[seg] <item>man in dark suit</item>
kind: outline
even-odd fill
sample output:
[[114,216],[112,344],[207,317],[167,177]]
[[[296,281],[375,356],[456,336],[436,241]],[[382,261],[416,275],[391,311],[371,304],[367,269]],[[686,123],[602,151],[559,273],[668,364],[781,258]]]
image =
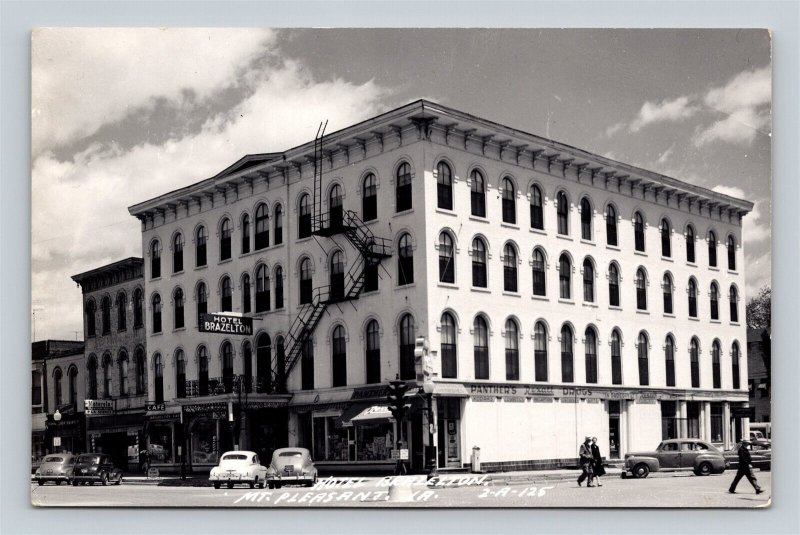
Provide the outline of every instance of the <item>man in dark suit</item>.
[[751,444],[746,440],[742,440],[738,453],[738,468],[737,473],[729,489],[730,493],[734,494],[737,486],[742,477],[746,477],[754,488],[757,495],[763,492],[758,483],[752,471],[752,461],[749,449]]
[[587,487],[593,487],[592,482],[593,475],[592,466],[594,458],[591,449],[591,437],[587,436],[584,443],[580,446],[579,457],[582,472],[577,481],[580,487],[584,480],[588,478]]

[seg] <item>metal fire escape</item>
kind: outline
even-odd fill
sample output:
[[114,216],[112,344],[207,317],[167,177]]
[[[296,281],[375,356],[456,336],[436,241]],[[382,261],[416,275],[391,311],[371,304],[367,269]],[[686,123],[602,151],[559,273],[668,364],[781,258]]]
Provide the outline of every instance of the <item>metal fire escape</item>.
[[300,359],[304,343],[311,337],[328,305],[358,299],[364,287],[367,270],[378,266],[384,258],[392,257],[391,240],[375,236],[354,211],[344,210],[341,206],[329,207],[330,211],[322,214],[322,144],[326,123],[320,125],[315,142],[315,164],[312,229],[312,235],[327,238],[343,234],[359,255],[345,275],[341,279],[314,289],[310,303],[304,304],[293,322],[285,339],[285,354],[283,359],[277,358],[272,372],[277,381],[279,390],[286,392],[286,381],[294,367]]

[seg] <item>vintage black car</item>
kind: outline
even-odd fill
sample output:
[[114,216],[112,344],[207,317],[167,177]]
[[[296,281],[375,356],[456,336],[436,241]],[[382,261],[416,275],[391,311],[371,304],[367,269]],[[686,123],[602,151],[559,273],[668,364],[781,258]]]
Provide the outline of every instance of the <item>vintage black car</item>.
[[72,481],[72,486],[77,486],[79,483],[93,485],[96,481],[105,486],[110,482],[117,485],[121,484],[123,477],[122,471],[118,468],[114,467],[110,456],[106,454],[96,453],[91,453],[87,454],[82,454],[77,457],[73,468]]

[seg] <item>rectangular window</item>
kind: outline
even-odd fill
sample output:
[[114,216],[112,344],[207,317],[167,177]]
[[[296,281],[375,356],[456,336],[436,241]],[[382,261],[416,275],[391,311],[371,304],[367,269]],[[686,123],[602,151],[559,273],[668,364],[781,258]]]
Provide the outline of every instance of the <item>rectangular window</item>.
[[473,260],[472,265],[472,286],[477,287],[483,288],[487,287],[487,281],[486,264],[483,262],[477,262]]
[[572,352],[566,352],[562,351],[561,355],[562,377],[562,382],[570,383],[574,381],[573,361],[573,356]]
[[441,344],[442,374],[442,378],[457,378],[457,367],[456,344]]
[[439,265],[440,281],[447,283],[454,283],[454,263],[451,250],[451,254],[448,256],[439,255]]
[[452,200],[452,191],[450,186],[446,184],[437,183],[437,202],[438,208],[448,210],[452,210],[453,205]]
[[364,269],[364,283],[363,290],[364,292],[377,291],[379,288],[379,272],[378,274],[379,267],[379,263],[367,263]]
[[475,379],[489,379],[489,366],[488,347],[474,347]]
[[517,275],[516,268],[507,266],[504,266],[504,290],[508,292],[518,292],[517,283]]
[[732,362],[732,381],[733,389],[740,389],[740,374],[739,363],[738,358],[734,358]]
[[668,358],[666,361],[666,385],[673,387],[675,386],[675,366],[674,359]]
[[197,267],[205,266],[207,262],[207,246],[205,240],[201,243],[198,243],[196,250],[196,263]]
[[365,197],[363,203],[363,218],[365,222],[375,220],[377,219],[377,196],[374,194]]
[[612,366],[612,384],[618,385],[622,384],[621,361],[621,356],[618,354],[612,354],[611,362]]
[[541,205],[537,205],[531,204],[530,208],[531,228],[540,230],[544,230],[543,217],[543,209]]
[[673,314],[673,306],[672,295],[671,291],[666,291],[663,293],[664,305],[664,312],[668,314]]
[[519,355],[518,350],[514,349],[505,349],[506,371],[506,380],[519,380]]
[[301,239],[311,236],[312,225],[311,224],[311,213],[300,214],[299,221],[298,238]]
[[400,212],[412,209],[412,186],[409,178],[407,183],[399,184],[396,189],[396,211]]
[[534,354],[535,360],[535,381],[547,381],[547,352],[543,350],[535,350]]
[[480,191],[471,191],[471,212],[473,216],[482,217],[486,217],[485,196],[484,192]]
[[533,294],[539,296],[545,296],[546,294],[545,278],[544,261],[533,261]]
[[416,378],[416,372],[414,364],[414,344],[405,344],[400,346],[400,380],[410,380]]
[[594,384],[598,382],[597,375],[597,357],[596,353],[590,353],[586,355],[586,382]]
[[696,297],[694,297],[690,296],[689,301],[689,316],[692,317],[697,317],[697,301]]
[[638,359],[639,379],[640,385],[645,386],[649,385],[649,375],[648,358],[640,356]]

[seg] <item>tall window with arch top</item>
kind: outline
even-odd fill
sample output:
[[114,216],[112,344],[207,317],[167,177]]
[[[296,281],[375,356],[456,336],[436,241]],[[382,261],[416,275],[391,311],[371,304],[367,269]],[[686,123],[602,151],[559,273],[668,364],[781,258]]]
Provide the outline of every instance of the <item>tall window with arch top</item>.
[[710,267],[717,267],[717,240],[716,235],[714,231],[709,231],[708,236],[708,261]]
[[574,376],[573,333],[571,328],[565,324],[561,330],[561,360],[562,382],[566,383],[570,383],[574,382]]
[[448,210],[453,210],[452,172],[450,167],[445,161],[440,161],[437,165],[437,208]]
[[400,380],[406,380],[414,379],[416,375],[414,364],[414,351],[416,334],[414,318],[409,314],[405,314],[401,319],[399,324],[400,332],[400,345],[399,349],[400,361]]
[[686,247],[687,263],[695,263],[695,234],[694,229],[690,224],[686,229]]
[[665,355],[666,377],[666,386],[673,387],[676,385],[675,378],[675,343],[672,336],[668,335],[665,341]]
[[472,245],[472,286],[480,288],[486,288],[487,284],[486,247],[484,241],[480,238],[474,238]]
[[641,332],[638,337],[637,345],[638,357],[639,385],[644,386],[649,385],[649,341],[647,335],[643,332]]
[[220,227],[220,260],[227,260],[231,258],[232,225],[229,218],[224,218]]
[[161,249],[159,240],[154,240],[151,245],[150,251],[151,257],[151,278],[156,279],[161,277]]
[[343,326],[337,325],[333,330],[331,342],[332,352],[332,387],[346,386],[347,382],[347,366],[346,343],[345,331]]
[[362,217],[365,222],[377,219],[377,181],[376,176],[372,173],[368,173],[364,179],[362,189]]
[[586,382],[590,384],[594,384],[598,382],[597,371],[597,337],[595,331],[592,327],[588,327],[585,332],[585,339],[584,343],[585,347],[585,364]]
[[507,177],[502,180],[501,188],[502,186],[502,221],[506,223],[516,224],[516,207],[515,203],[516,199],[516,192],[514,184],[510,178]]
[[728,236],[727,243],[727,254],[728,270],[732,271],[736,271],[736,245],[734,237],[732,236]]
[[220,285],[221,295],[221,312],[232,312],[232,285],[230,277],[225,276],[222,280]]
[[445,283],[455,283],[455,276],[454,249],[453,240],[449,233],[445,232],[441,232],[439,238],[439,281]]
[[412,182],[411,167],[407,162],[403,162],[397,169],[396,178],[395,197],[396,195],[396,212],[401,212],[409,210],[412,208]]
[[510,244],[506,244],[504,248],[504,256],[503,260],[504,272],[504,291],[509,292],[518,292],[517,277],[517,256],[515,248]]
[[474,369],[475,379],[489,379],[489,364],[488,331],[487,323],[481,315],[475,317],[473,324],[473,341],[474,363]]
[[588,199],[585,196],[581,201],[580,205],[581,207],[581,239],[588,241],[592,240],[592,208]]
[[614,246],[618,246],[617,219],[616,210],[612,205],[608,205],[606,209],[606,229],[607,245]]
[[729,291],[729,303],[730,321],[733,323],[738,323],[739,320],[738,315],[738,294],[737,290],[735,286],[731,285]]
[[366,382],[370,384],[381,383],[381,366],[380,343],[380,331],[378,322],[374,319],[369,321],[366,327]]
[[544,230],[543,195],[541,189],[538,185],[533,185],[531,188],[530,209],[531,229]]
[[265,203],[260,203],[256,209],[255,216],[255,250],[260,250],[269,247],[269,225],[268,208]]
[[661,236],[661,242],[662,256],[667,258],[671,257],[671,228],[669,223],[666,219],[662,219],[661,224],[660,232]]
[[445,312],[441,318],[441,354],[442,378],[457,378],[457,361],[456,338],[456,324],[454,318],[449,312]]
[[196,257],[196,267],[206,266],[207,262],[207,234],[204,226],[199,226],[196,231],[195,247]]
[[505,353],[506,375],[506,380],[519,380],[520,375],[519,364],[519,332],[517,324],[513,319],[507,319],[505,327]]
[[414,280],[413,246],[411,237],[408,233],[404,233],[399,239],[398,256],[398,286],[413,284]]
[[612,384],[617,385],[622,384],[621,353],[621,339],[619,331],[616,328],[612,330],[611,339],[611,362]]
[[694,388],[700,388],[700,378],[699,355],[699,343],[696,338],[692,338],[690,344],[690,364],[691,386]]
[[642,214],[637,211],[634,215],[634,223],[635,245],[635,250],[639,252],[645,252],[645,246],[644,221]]
[[183,237],[181,233],[176,233],[173,239],[173,273],[178,273],[183,271],[183,247],[184,249]]
[[719,341],[715,340],[712,344],[712,372],[713,388],[717,389],[721,389],[721,350]]
[[485,178],[479,170],[476,169],[471,171],[470,175],[471,205],[471,215],[478,217],[486,217],[486,187]]
[[548,353],[547,349],[548,341],[548,337],[547,330],[543,322],[537,321],[534,330],[534,359],[535,381],[548,381]]
[[569,223],[568,219],[569,215],[569,200],[568,200],[565,192],[559,191],[556,197],[557,221],[557,234],[566,236],[569,235]]
[[311,236],[312,228],[310,199],[308,194],[303,194],[300,199],[299,203],[298,220],[298,238],[301,239],[306,238]]

